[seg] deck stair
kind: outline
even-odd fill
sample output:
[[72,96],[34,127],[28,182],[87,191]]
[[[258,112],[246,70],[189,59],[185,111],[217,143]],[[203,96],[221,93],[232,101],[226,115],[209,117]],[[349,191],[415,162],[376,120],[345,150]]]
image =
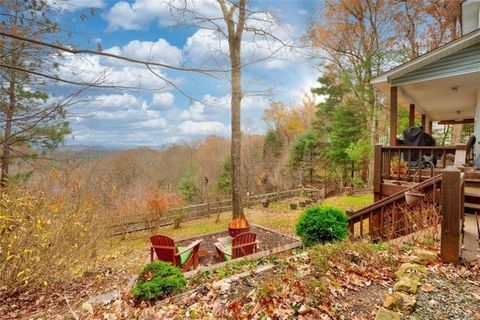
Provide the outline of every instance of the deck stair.
[[465,182],[465,201],[464,205],[467,212],[478,211],[480,210],[480,180],[478,179],[466,179]]

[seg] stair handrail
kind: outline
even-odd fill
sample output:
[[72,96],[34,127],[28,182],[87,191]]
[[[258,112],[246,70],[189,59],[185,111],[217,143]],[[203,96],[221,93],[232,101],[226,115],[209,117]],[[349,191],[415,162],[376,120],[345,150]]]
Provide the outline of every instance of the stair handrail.
[[[366,214],[367,213],[382,207],[400,199],[403,197],[406,190],[402,190],[387,197],[373,203],[355,212],[349,216],[349,220],[353,220]],[[434,183],[441,182],[442,178],[441,174],[436,175],[409,188],[417,191],[433,185]]]

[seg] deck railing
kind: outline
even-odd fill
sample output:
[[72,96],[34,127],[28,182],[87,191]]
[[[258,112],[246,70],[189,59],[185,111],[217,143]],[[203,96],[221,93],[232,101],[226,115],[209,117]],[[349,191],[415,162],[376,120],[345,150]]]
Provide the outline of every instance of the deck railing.
[[381,178],[389,180],[422,181],[422,179],[431,178],[433,175],[434,168],[426,165],[420,166],[420,163],[424,160],[430,160],[435,164],[435,168],[445,168],[449,162],[454,162],[456,153],[462,146],[427,147],[425,146],[378,146],[381,156],[380,161],[375,163],[376,166],[380,164],[381,172]]
[[[382,186],[383,183],[390,180],[404,182],[420,182],[429,178],[433,177],[434,173],[438,173],[448,166],[454,164],[456,165],[465,163],[466,151],[465,145],[436,147],[418,146],[388,146],[376,145],[374,153],[374,178],[373,185],[375,200],[379,200],[383,197]],[[431,160],[435,165],[434,167],[426,163],[420,164],[425,160]]]
[[433,237],[438,235],[438,226],[441,225],[441,243],[440,258],[444,261],[450,263],[458,263],[463,241],[465,182],[465,174],[454,166],[447,166],[441,173],[410,187],[408,192],[414,192],[423,194],[423,200],[410,206],[405,201],[405,190],[399,191],[372,204],[358,211],[349,213],[349,221],[350,237],[355,239],[367,237],[377,241],[389,240],[431,228]]
[[[422,228],[426,224],[425,221],[414,221],[408,216],[414,208],[409,208],[405,202],[405,191],[399,191],[368,206],[358,211],[349,213],[349,220],[350,236],[353,238],[362,238],[367,236],[374,240],[380,240],[393,239],[405,235]],[[410,189],[426,194],[425,198],[422,202],[423,204],[432,203],[432,194],[434,185],[437,190],[441,187],[442,181],[442,174],[436,175],[415,185]],[[437,208],[438,202],[433,208]]]

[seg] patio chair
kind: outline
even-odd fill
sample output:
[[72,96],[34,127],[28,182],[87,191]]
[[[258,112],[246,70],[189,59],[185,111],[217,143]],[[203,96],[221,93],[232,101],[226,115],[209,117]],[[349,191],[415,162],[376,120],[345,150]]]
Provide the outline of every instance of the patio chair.
[[256,234],[251,232],[247,232],[240,234],[233,238],[231,244],[225,244],[221,242],[216,242],[215,244],[216,250],[218,255],[221,260],[227,261],[255,253],[258,248],[258,241],[256,241]]
[[182,272],[186,272],[193,266],[194,271],[198,266],[198,255],[200,244],[203,240],[196,240],[186,247],[178,246],[175,245],[175,241],[171,238],[163,235],[155,235],[149,238],[152,244],[150,251],[150,259],[153,263],[155,253],[158,259],[163,261],[170,262],[174,265],[181,268]]

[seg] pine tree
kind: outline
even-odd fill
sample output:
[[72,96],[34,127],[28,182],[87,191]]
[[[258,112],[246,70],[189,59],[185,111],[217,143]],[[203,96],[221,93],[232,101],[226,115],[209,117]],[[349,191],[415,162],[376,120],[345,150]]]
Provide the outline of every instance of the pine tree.
[[[31,72],[41,72],[48,69],[54,71],[58,64],[52,60],[53,51],[40,46],[35,46],[12,38],[8,39],[4,38],[0,42],[0,63],[10,67],[0,69],[2,80],[0,93],[1,133],[0,139],[2,147],[0,188],[4,189],[7,185],[11,160],[20,157],[32,157],[37,154],[37,150],[54,149],[59,145],[70,131],[68,121],[65,120],[66,116],[65,107],[72,104],[74,100],[71,96],[54,99],[41,90],[46,85],[43,81],[39,81]],[[49,39],[54,39],[60,31],[59,25],[48,18],[51,9],[46,1],[7,0],[2,2],[1,10],[2,20],[0,29],[15,35],[19,35],[36,40]],[[27,73],[21,70],[30,70]]]
[[282,147],[282,143],[279,136],[275,130],[270,130],[265,134],[265,138],[263,148],[263,160],[266,161],[271,161],[276,158],[277,158],[281,155]]
[[221,194],[231,194],[232,190],[231,169],[232,163],[231,158],[232,157],[228,156],[224,159],[223,163],[222,170],[219,178],[216,184],[216,191]]
[[190,163],[181,179],[180,179],[178,187],[181,193],[181,195],[184,201],[191,203],[199,198],[201,190],[197,178],[196,180],[197,167],[192,163]]
[[296,137],[292,150],[290,157],[290,163],[293,168],[300,168],[300,170],[303,170],[302,176],[305,177],[304,181],[310,182],[310,184],[314,183],[315,169],[315,162],[317,158],[318,154],[318,137],[315,131],[311,130]]

